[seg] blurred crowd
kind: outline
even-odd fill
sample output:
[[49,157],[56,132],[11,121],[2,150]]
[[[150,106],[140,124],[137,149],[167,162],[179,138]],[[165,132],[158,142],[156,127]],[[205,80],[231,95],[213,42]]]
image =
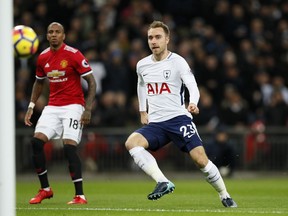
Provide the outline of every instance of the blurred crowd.
[[[180,0],[176,1],[170,0],[60,0],[56,1],[42,0],[14,0],[14,25],[27,25],[32,27],[38,34],[40,41],[39,53],[48,46],[46,39],[46,29],[49,23],[56,21],[64,25],[66,32],[66,43],[81,50],[89,61],[94,72],[98,85],[91,127],[112,127],[135,126],[139,125],[138,106],[136,91],[137,78],[135,68],[137,61],[150,54],[147,44],[147,26],[154,20],[163,20],[171,29],[170,50],[183,56],[190,65],[194,73],[200,89],[201,97],[199,102],[200,114],[194,117],[196,124],[213,130],[218,125],[225,125],[229,127],[247,127],[258,121],[264,122],[266,126],[288,126],[288,0],[282,0]],[[37,54],[27,60],[15,60],[16,127],[24,127],[23,119],[29,103],[31,90],[35,77],[35,65]],[[35,123],[47,101],[47,91],[37,102],[33,116]]]

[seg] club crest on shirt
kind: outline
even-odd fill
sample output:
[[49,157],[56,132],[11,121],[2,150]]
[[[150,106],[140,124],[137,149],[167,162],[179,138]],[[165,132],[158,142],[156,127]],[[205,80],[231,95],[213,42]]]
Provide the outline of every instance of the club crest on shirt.
[[170,78],[171,72],[170,70],[164,70],[163,73],[164,78],[167,80]]
[[62,68],[66,68],[68,65],[68,61],[66,60],[62,60],[60,63],[60,64]]

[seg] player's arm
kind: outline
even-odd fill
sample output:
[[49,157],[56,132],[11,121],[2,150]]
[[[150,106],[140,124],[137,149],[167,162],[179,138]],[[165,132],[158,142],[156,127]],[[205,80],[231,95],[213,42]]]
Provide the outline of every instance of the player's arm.
[[142,79],[141,75],[138,74],[137,91],[138,98],[139,104],[139,108],[141,123],[145,125],[148,124],[147,104],[146,90],[144,82]]
[[80,122],[81,120],[81,124],[87,124],[90,122],[91,118],[91,113],[96,93],[96,85],[97,85],[94,77],[92,73],[82,77],[85,79],[88,84],[87,95],[85,101],[85,109],[83,113]]
[[199,109],[197,105],[200,97],[200,93],[195,78],[190,69],[187,72],[182,75],[182,79],[185,85],[188,90],[189,94],[189,103],[187,109],[190,113],[195,114],[199,114]]
[[34,83],[33,85],[31,97],[29,105],[27,111],[25,115],[24,121],[25,125],[30,126],[32,126],[32,122],[30,120],[33,113],[34,106],[42,92],[44,84],[44,80],[46,79],[40,79],[36,78]]
[[199,114],[199,109],[197,105],[199,100],[199,95],[200,97],[199,91],[196,85],[196,89],[193,84],[189,82],[186,86],[189,92],[190,97],[189,98],[189,103],[187,109],[191,114]]

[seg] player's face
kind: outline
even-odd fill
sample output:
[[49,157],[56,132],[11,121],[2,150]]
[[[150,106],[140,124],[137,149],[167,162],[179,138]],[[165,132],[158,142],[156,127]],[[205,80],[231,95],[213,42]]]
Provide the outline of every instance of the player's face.
[[65,34],[62,26],[60,25],[54,24],[48,27],[47,35],[47,39],[49,42],[51,47],[55,50],[56,50],[61,47],[62,44],[65,38]]
[[169,38],[165,33],[163,29],[159,27],[160,28],[152,28],[148,30],[148,44],[152,52],[155,56],[161,56],[167,50],[167,46],[169,41]]

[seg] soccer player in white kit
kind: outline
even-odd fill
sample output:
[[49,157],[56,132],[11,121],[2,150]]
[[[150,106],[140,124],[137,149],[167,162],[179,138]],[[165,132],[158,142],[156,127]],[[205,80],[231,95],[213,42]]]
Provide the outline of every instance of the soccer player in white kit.
[[[31,118],[35,104],[42,92],[45,78],[49,80],[49,100],[48,104],[44,109],[37,123],[33,137],[31,141],[33,153],[33,163],[41,185],[41,187],[37,194],[28,202],[31,204],[37,204],[41,203],[43,199],[47,199],[53,197],[53,192],[49,184],[47,173],[46,162],[44,151],[44,145],[51,139],[58,139],[62,137],[64,153],[68,161],[70,175],[75,188],[75,197],[67,204],[86,204],[87,202],[83,192],[81,162],[77,152],[77,146],[81,140],[83,125],[89,124],[91,117],[92,104],[95,98],[96,88],[96,83],[91,68],[86,59],[80,51],[67,45],[63,42],[65,38],[64,28],[60,23],[54,22],[47,27],[47,36],[50,46],[40,54],[37,61],[36,76],[32,91],[30,104],[26,113],[24,121],[27,126],[32,126]],[[85,101],[81,83],[81,77],[87,81],[88,85],[87,96]]]
[[[148,44],[152,54],[142,59],[137,63],[136,70],[138,77],[137,89],[141,122],[144,126],[131,134],[126,141],[125,145],[127,149],[137,165],[148,175],[152,177],[157,183],[155,189],[148,196],[148,200],[156,200],[160,198],[164,195],[174,191],[175,185],[161,172],[155,159],[146,149],[155,151],[166,145],[171,141],[182,151],[188,153],[196,165],[203,173],[206,177],[207,182],[211,184],[218,193],[224,207],[237,207],[237,205],[228,193],[224,182],[218,169],[208,158],[203,147],[201,138],[198,133],[191,114],[198,114],[199,112],[197,105],[200,95],[195,78],[188,64],[184,58],[168,50],[168,46],[170,34],[168,26],[159,21],[155,21],[148,27]],[[185,86],[189,92],[189,105],[185,108],[184,94]]]

